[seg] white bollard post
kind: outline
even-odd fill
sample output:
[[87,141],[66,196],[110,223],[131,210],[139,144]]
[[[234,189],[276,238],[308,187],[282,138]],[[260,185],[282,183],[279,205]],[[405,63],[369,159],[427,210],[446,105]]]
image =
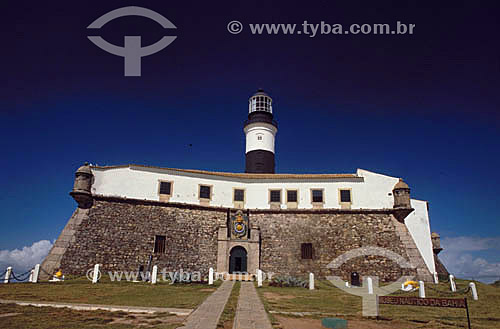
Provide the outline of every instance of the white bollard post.
[[434,283],[437,284],[439,283],[438,277],[438,273],[436,272],[433,273]]
[[95,264],[93,272],[93,276],[92,283],[94,284],[98,282],[99,280],[99,272],[100,274],[99,269],[100,265],[99,264]]
[[40,268],[40,264],[36,264],[34,269],[33,272],[33,276],[31,282],[33,283],[37,283],[39,278]]
[[450,287],[452,292],[456,292],[456,285],[455,281],[454,276],[450,274],[449,277],[450,283]]
[[373,282],[371,277],[367,277],[366,281],[367,279],[368,294],[373,294]]
[[346,281],[345,283],[346,287],[350,288],[348,287],[350,287],[349,282]]
[[310,273],[309,276],[309,290],[314,290],[315,288],[314,278],[314,274],[312,273]]
[[156,265],[154,265],[152,271],[151,284],[156,284],[157,282],[158,266]]
[[258,269],[257,272],[258,287],[262,287],[262,283],[263,279],[262,270]]
[[10,278],[12,271],[12,267],[8,266],[5,274],[4,283],[8,283],[10,282]]
[[478,296],[476,286],[474,282],[470,282],[469,284],[469,288],[470,287],[472,292],[473,300],[478,300]]
[[209,285],[213,285],[214,281],[214,270],[213,268],[209,268],[209,276],[208,281],[209,279],[208,283]]
[[419,297],[421,298],[425,298],[425,288],[424,281],[419,281]]

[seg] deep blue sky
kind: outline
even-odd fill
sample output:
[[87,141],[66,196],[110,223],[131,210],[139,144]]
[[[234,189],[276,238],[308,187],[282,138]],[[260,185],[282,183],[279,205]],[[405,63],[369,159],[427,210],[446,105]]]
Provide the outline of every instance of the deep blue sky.
[[[102,165],[135,163],[161,166],[242,172],[244,168],[244,139],[242,125],[247,113],[247,99],[258,88],[263,88],[274,98],[274,111],[279,124],[276,146],[277,171],[304,173],[351,173],[360,168],[404,178],[412,189],[412,197],[429,201],[432,229],[447,237],[466,235],[482,237],[500,236],[500,219],[498,213],[500,179],[496,171],[500,166],[498,143],[500,135],[499,82],[498,5],[471,1],[436,2],[366,1],[249,2],[243,1],[198,3],[187,1],[89,1],[72,3],[52,1],[4,4],[1,63],[0,126],[2,157],[0,175],[3,190],[0,195],[1,249],[19,248],[39,240],[56,238],[77,205],[68,194],[72,187],[74,170],[85,161]],[[106,53],[87,40],[87,26],[105,12],[127,5],[138,5],[160,12],[178,27],[166,34],[179,36],[170,46],[158,53],[142,59],[142,77],[123,77],[123,58]],[[301,23],[305,20],[312,23],[411,23],[416,24],[414,35],[319,35],[313,38],[303,35],[251,35],[247,23]],[[122,45],[124,35],[141,35],[144,45],[157,41],[166,32],[157,23],[141,17],[127,17],[110,22],[98,33],[111,43]],[[244,23],[244,31],[238,35],[229,34],[225,26],[233,19]],[[498,256],[489,255],[489,261],[498,261]]]

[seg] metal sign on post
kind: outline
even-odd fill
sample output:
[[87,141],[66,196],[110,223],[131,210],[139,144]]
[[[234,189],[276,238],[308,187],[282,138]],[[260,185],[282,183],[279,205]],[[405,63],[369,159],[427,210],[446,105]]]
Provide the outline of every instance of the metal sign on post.
[[414,306],[444,307],[453,308],[462,308],[466,309],[468,325],[468,328],[471,329],[470,323],[470,319],[467,301],[467,298],[460,299],[446,298],[423,298],[413,297],[391,296],[378,296],[378,300],[379,304],[395,305]]

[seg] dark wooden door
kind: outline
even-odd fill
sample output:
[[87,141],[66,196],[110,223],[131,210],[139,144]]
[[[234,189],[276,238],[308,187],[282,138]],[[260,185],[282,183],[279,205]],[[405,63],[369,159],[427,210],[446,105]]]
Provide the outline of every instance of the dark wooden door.
[[230,253],[229,269],[229,273],[231,274],[235,272],[247,272],[247,254],[246,250],[242,247],[237,246],[232,249]]

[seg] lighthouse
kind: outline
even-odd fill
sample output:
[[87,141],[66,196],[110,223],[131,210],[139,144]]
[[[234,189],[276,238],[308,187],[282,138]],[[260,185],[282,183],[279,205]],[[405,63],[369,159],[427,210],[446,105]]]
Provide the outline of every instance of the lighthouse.
[[272,102],[272,98],[260,88],[249,100],[249,109],[248,118],[244,124],[244,131],[246,139],[245,164],[245,173],[275,173],[275,138],[277,131],[277,122],[273,119]]

